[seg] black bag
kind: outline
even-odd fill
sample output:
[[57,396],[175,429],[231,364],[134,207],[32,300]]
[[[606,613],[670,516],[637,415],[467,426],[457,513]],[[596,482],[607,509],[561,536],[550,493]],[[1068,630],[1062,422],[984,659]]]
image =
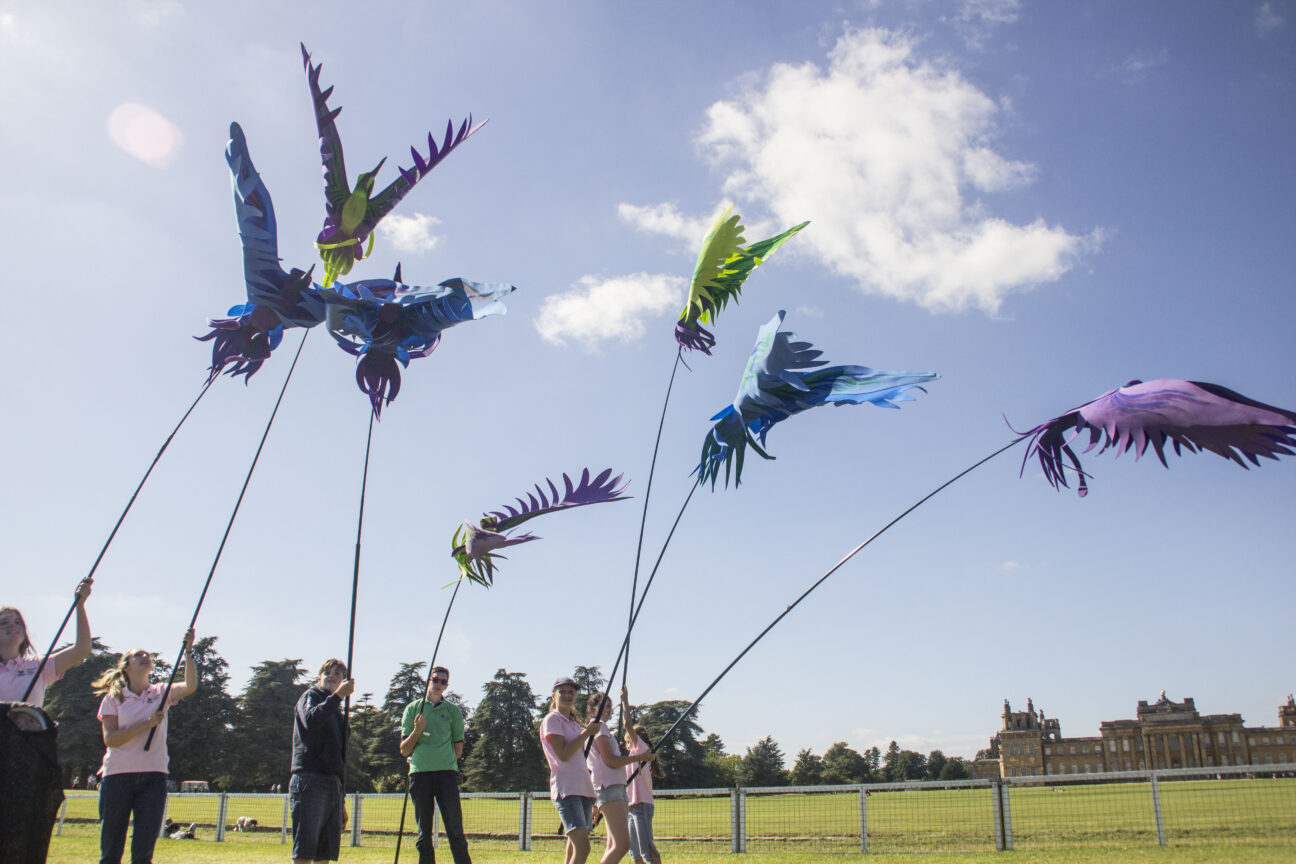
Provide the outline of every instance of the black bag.
[[44,710],[27,704],[0,702],[0,844],[0,864],[43,864],[46,859],[52,830],[64,797],[61,772],[57,756],[57,726]]

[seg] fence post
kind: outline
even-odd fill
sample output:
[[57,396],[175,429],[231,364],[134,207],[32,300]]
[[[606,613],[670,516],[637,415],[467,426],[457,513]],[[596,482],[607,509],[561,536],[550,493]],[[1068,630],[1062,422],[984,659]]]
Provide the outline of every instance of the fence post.
[[289,799],[285,794],[283,804],[283,814],[281,822],[281,844],[286,844],[289,820],[290,820]]
[[1154,814],[1158,843],[1161,847],[1166,845],[1162,811],[1160,802],[1158,781],[1154,774],[1150,777]]
[[1001,781],[1000,793],[1002,797],[1001,813],[1003,828],[1004,851],[1013,851],[1013,839],[1011,809],[1011,785]]
[[218,798],[218,807],[215,842],[223,842],[224,840],[228,802],[228,793],[222,792]]
[[518,834],[519,832],[519,851],[530,851],[530,825],[531,793],[522,790],[519,794],[519,803],[520,809]]
[[1003,827],[1001,793],[1000,789],[1001,785],[1001,780],[990,780],[990,787],[993,811],[993,821],[995,837],[995,851],[1005,851]]
[[67,798],[65,797],[61,804],[60,809],[57,829],[54,836],[61,836],[67,807]]
[[731,853],[745,853],[746,815],[746,798],[745,789],[736,788],[731,791]]
[[361,846],[362,826],[362,798],[359,792],[354,792],[352,796],[351,833],[351,840],[350,844],[353,848]]
[[432,810],[432,814],[431,843],[434,850],[438,847],[438,838],[442,825],[440,808],[436,806],[434,800]]
[[860,849],[861,853],[867,853],[868,849],[867,834],[867,809],[866,804],[868,792],[862,788],[859,791],[860,838]]

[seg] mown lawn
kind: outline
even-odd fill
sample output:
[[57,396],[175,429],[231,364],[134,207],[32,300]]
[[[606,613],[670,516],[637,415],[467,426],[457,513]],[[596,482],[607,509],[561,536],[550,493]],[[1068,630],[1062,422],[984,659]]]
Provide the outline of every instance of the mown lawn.
[[[1158,847],[1151,784],[1139,783],[1012,787],[1009,798],[1014,859],[1024,861],[1296,861],[1296,778],[1160,782],[1159,793],[1167,847]],[[864,799],[869,859],[889,860],[887,853],[925,852],[939,860],[954,852],[958,861],[979,861],[995,855],[993,792],[987,788],[933,789],[877,789]],[[861,798],[857,791],[809,794],[748,794],[746,798],[746,849],[752,859],[786,862],[818,860],[827,854],[860,855]],[[199,841],[160,841],[157,861],[282,860],[289,852],[280,841],[285,811],[283,795],[230,795],[226,806],[226,842],[214,844],[218,796],[171,795],[167,814],[178,823],[197,823]],[[464,819],[476,861],[534,861],[562,855],[557,815],[547,798],[532,799],[532,852],[518,852],[519,796],[464,799]],[[670,861],[705,861],[730,852],[731,797],[717,796],[658,797],[654,831]],[[344,846],[344,860],[385,860],[391,856],[401,816],[402,795],[365,796],[362,803],[363,847]],[[97,841],[97,801],[93,794],[70,792],[62,838],[55,838],[50,861],[92,860]],[[259,830],[248,835],[231,830],[241,815],[257,819]],[[404,846],[412,856],[413,811],[406,813]]]

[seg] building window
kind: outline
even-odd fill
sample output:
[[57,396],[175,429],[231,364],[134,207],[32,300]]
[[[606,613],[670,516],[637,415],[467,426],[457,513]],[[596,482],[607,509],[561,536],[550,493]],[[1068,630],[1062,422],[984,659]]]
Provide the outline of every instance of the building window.
[[1079,771],[1079,767],[1077,763],[1071,763],[1071,773],[1076,774],[1080,773]]
[[1044,746],[1044,752],[1045,756],[1052,755],[1052,748],[1048,746]]
[[1070,747],[1070,754],[1075,756],[1076,752],[1076,748],[1073,744]]
[[1031,756],[1035,756],[1035,745],[1032,743],[1027,743],[1027,754]]
[[1283,745],[1284,741],[1283,737],[1280,735],[1275,737],[1275,743],[1279,745]]
[[1113,739],[1108,742],[1108,750],[1113,753],[1116,752],[1116,743]]
[[1262,736],[1261,741],[1262,745],[1269,745],[1269,740],[1268,736]]
[[1230,764],[1228,755],[1220,755],[1220,762],[1222,766],[1227,766]]
[[1217,733],[1217,737],[1218,743],[1222,745],[1225,743],[1225,735],[1222,731]]
[[1175,734],[1168,736],[1169,744],[1170,748],[1175,749],[1180,749],[1180,740],[1179,735]]
[[1252,747],[1256,746],[1256,741],[1255,736],[1248,736],[1248,745]]

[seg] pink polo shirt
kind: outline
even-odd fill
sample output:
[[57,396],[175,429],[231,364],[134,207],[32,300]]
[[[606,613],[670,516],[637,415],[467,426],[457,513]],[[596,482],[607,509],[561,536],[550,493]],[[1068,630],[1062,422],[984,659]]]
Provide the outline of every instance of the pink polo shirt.
[[[106,749],[100,774],[105,777],[115,774],[146,772],[167,772],[169,763],[166,742],[168,719],[164,718],[158,725],[150,748],[146,751],[144,747],[149,731],[143,731],[124,744]],[[112,715],[117,716],[118,728],[128,727],[138,723],[157,711],[165,688],[164,684],[152,684],[139,694],[134,693],[127,687],[123,688],[121,701],[108,694],[103,697],[98,712],[99,719]],[[169,705],[175,705],[175,698],[169,698]]]
[[[18,657],[0,664],[0,701],[20,702],[40,663],[40,658]],[[55,671],[55,661],[52,656],[42,669],[41,675],[25,703],[42,707],[46,687],[58,678]]]
[[582,754],[580,748],[566,760],[559,760],[553,746],[548,739],[550,735],[557,735],[569,742],[581,734],[582,726],[573,720],[557,712],[550,712],[543,720],[540,729],[542,749],[550,770],[550,796],[552,801],[569,796],[595,797],[595,792],[588,773],[582,760]]
[[624,768],[613,768],[608,766],[601,755],[597,742],[597,738],[606,738],[611,746],[613,755],[622,755],[621,750],[606,723],[601,723],[596,738],[596,742],[586,757],[586,762],[595,790],[601,790],[616,785],[623,785],[627,782]]
[[[651,772],[652,763],[642,763],[642,769],[634,779],[628,783],[629,805],[653,803]],[[649,752],[650,748],[641,737],[636,737],[635,746],[630,750],[630,755],[637,755]],[[626,765],[625,770],[627,779],[638,768],[639,764]]]

